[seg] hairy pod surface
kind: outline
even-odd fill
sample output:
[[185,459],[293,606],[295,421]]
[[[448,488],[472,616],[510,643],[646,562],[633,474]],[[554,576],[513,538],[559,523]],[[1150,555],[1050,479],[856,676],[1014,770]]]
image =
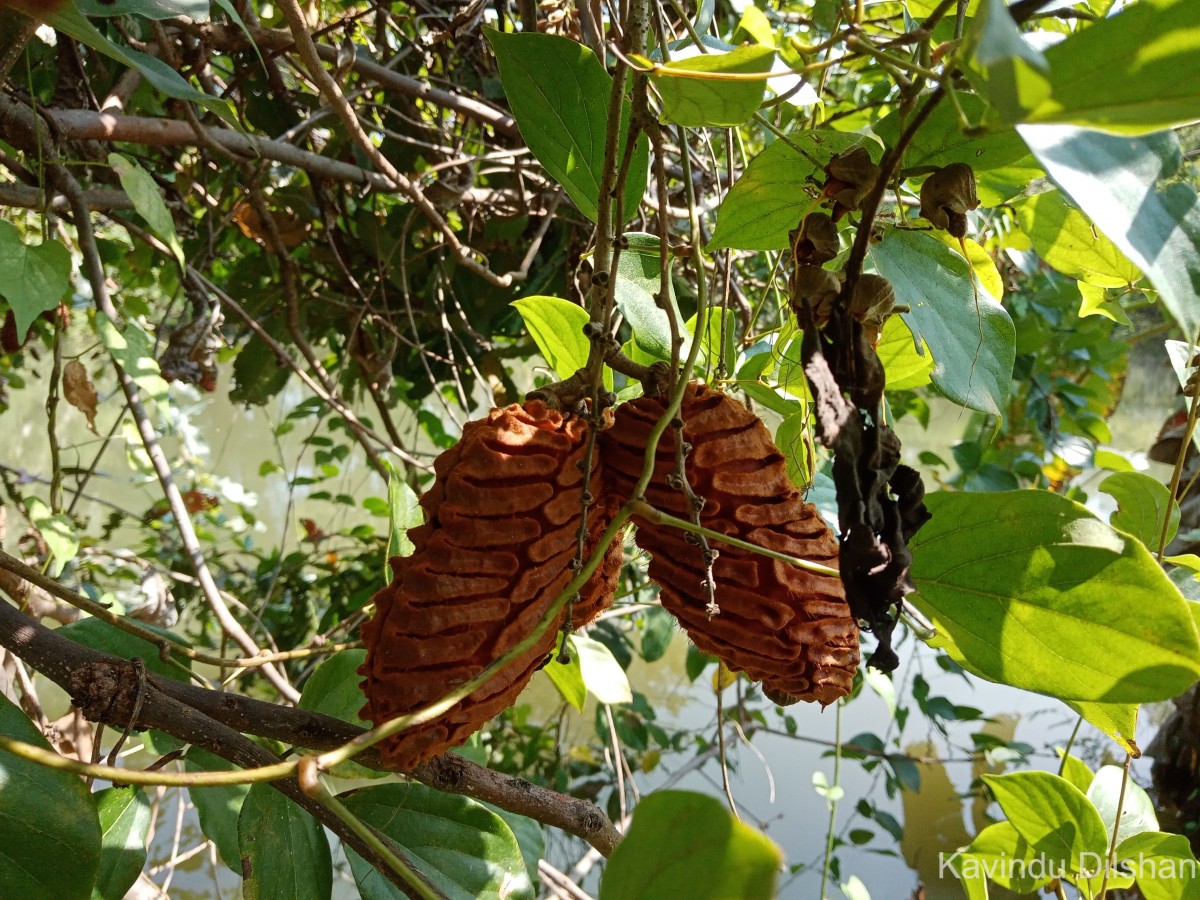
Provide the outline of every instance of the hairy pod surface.
[[[427,521],[409,532],[415,551],[407,558],[392,558],[393,582],[375,595],[376,615],[361,629],[368,656],[359,671],[367,701],[361,716],[378,724],[439,701],[527,637],[570,581],[581,519],[588,426],[582,418],[564,416],[536,400],[491,411],[487,418],[466,423],[461,441],[435,460],[435,481],[420,501]],[[381,743],[381,754],[393,768],[405,771],[461,743],[514,700],[555,647],[565,610],[541,638],[495,677],[444,714]],[[573,625],[584,625],[611,603],[621,562],[621,541],[616,540],[573,606]],[[611,509],[600,502],[589,508],[586,549],[589,554],[612,517]],[[587,491],[594,497],[601,497],[602,475],[595,454]]]
[[[710,544],[719,553],[712,567],[719,613],[711,618],[706,614],[705,563],[702,548],[684,532],[635,518],[637,544],[653,555],[648,575],[661,586],[661,605],[677,617],[697,647],[761,683],[768,697],[780,704],[812,699],[825,705],[849,693],[859,658],[858,628],[846,602],[840,578],[813,573],[759,554],[714,541]],[[773,550],[838,569],[838,542],[815,508],[805,502],[787,475],[785,460],[762,421],[737,400],[700,383],[688,384],[680,412],[685,442],[693,446],[686,463],[686,475],[696,495],[704,500],[699,523],[710,529]],[[629,497],[643,464],[648,435],[665,410],[664,400],[644,397],[617,407],[613,426],[601,435],[606,474],[615,503]],[[675,470],[675,439],[669,428],[658,445],[654,474],[645,497],[653,507],[681,518],[691,518],[685,493],[671,487],[668,479]]]

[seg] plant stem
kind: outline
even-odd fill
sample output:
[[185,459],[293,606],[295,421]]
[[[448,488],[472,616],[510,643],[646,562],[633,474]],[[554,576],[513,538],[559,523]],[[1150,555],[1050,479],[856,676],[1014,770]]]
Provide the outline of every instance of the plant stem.
[[1114,864],[1125,795],[1127,785],[1129,780],[1131,763],[1133,758],[1131,754],[1127,753],[1123,769],[1123,774],[1113,826],[1112,834],[1102,877],[1099,900],[1105,900],[1107,893],[1107,889],[1109,873]]
[[[835,827],[838,799],[835,791],[832,799],[827,798],[830,811],[827,832],[819,900],[825,900],[825,892],[832,861],[835,833]],[[835,721],[834,770],[832,788],[839,788],[840,774],[841,750],[842,700],[836,702]]]

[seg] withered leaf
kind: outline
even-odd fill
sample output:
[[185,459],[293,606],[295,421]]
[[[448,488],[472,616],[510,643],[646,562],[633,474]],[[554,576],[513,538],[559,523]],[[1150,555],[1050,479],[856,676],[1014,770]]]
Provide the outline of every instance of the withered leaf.
[[64,396],[67,402],[85,414],[88,427],[93,433],[97,433],[95,422],[98,398],[97,393],[88,376],[85,366],[77,360],[71,360],[64,367],[62,375],[62,383]]

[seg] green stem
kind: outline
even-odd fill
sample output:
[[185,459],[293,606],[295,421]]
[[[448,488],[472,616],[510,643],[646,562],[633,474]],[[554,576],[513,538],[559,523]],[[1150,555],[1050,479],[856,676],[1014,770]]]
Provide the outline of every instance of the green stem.
[[1067,758],[1072,748],[1084,720],[1082,715],[1079,716],[1066,745],[1063,751],[1058,772],[1057,774],[1061,777],[1065,770]]
[[1123,774],[1116,811],[1112,828],[1112,834],[1102,878],[1099,900],[1105,900],[1107,893],[1108,877],[1115,861],[1118,836],[1127,784],[1129,780],[1132,755],[1127,753],[1123,769]]
[[[830,812],[827,830],[826,843],[819,900],[825,900],[825,891],[831,867],[835,835],[835,825],[838,802],[835,792],[833,799],[829,800],[829,806]],[[842,701],[838,700],[836,705],[835,722],[834,773],[832,787],[836,789],[839,785],[840,777],[841,748]]]

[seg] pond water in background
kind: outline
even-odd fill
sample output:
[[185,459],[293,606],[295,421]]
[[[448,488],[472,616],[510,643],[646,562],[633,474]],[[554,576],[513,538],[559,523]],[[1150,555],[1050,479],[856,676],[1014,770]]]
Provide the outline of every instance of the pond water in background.
[[[981,805],[961,799],[981,770],[968,759],[972,732],[984,730],[1004,740],[1024,742],[1035,750],[1028,763],[1037,769],[1057,770],[1054,748],[1066,744],[1076,719],[1061,702],[945,672],[935,662],[935,653],[909,637],[900,649],[902,664],[895,674],[901,703],[912,707],[911,678],[920,673],[930,685],[929,695],[984,710],[992,723],[948,723],[945,736],[933,729],[915,708],[899,734],[886,702],[869,688],[842,712],[842,741],[864,733],[900,739],[900,751],[947,762],[918,764],[921,790],[887,798],[880,768],[868,773],[857,759],[842,761],[836,832],[867,828],[875,834],[866,843],[839,848],[842,880],[858,875],[874,900],[905,900],[922,880],[929,900],[964,896],[953,876],[939,872],[938,855],[964,845],[985,822]],[[812,785],[815,771],[833,781],[833,761],[826,745],[807,741],[834,742],[837,727],[835,711],[804,704],[787,709],[797,722],[797,737],[760,733],[754,736],[754,750],[730,740],[731,786],[744,820],[762,829],[783,849],[788,865],[805,864],[799,875],[783,878],[782,898],[813,898],[818,894],[828,817],[828,806]],[[225,385],[219,393],[192,399],[191,424],[208,449],[208,465],[257,498],[259,542],[268,546],[284,536],[291,547],[297,546],[299,516],[316,518],[328,532],[367,520],[382,530],[387,522],[365,511],[305,499],[310,489],[299,488],[290,499],[283,477],[260,475],[259,466],[274,448],[282,465],[290,467],[300,455],[303,427],[275,441],[272,428],[304,395],[293,390],[265,408],[245,409],[228,403]],[[629,674],[632,683],[659,711],[661,725],[715,736],[715,702],[709,669],[691,684],[684,671],[685,638],[677,633],[666,658],[650,666],[635,660]],[[1140,360],[1130,373],[1122,404],[1111,422],[1116,449],[1145,452],[1174,400],[1174,381],[1161,354]],[[106,454],[88,493],[139,513],[157,501],[156,487],[127,469],[124,443],[118,439]],[[238,879],[205,851],[180,864],[171,886],[171,896],[188,900],[237,896]],[[718,767],[712,762],[673,781],[671,774],[687,766],[691,753],[664,756],[658,769],[635,777],[643,794],[663,784],[723,797]],[[180,819],[177,792],[160,809],[150,866],[171,858],[177,826],[185,849],[200,839],[194,811],[185,806]],[[936,406],[930,432],[902,429],[907,460],[926,446],[944,452],[972,421],[949,404]],[[379,478],[352,455],[329,490],[359,497],[387,495]],[[85,448],[64,458],[66,465],[87,464],[97,445],[73,410],[63,409],[60,439]],[[16,460],[38,475],[42,461],[21,456],[21,447],[42,438],[29,427],[4,429],[0,437],[0,460]],[[1093,767],[1103,761],[1120,761],[1116,745],[1085,725],[1074,747]],[[540,675],[520,699],[548,721],[557,719],[560,704],[545,676]],[[854,805],[863,797],[895,817],[905,832],[899,845],[879,827],[855,813]],[[31,390],[16,393],[14,407],[4,418],[11,422],[38,423],[43,400]],[[551,862],[569,871],[587,848],[551,836]],[[1138,743],[1145,748],[1164,709],[1146,708],[1139,723]],[[592,708],[569,718],[569,728],[590,732],[595,721]],[[1149,759],[1134,763],[1134,780],[1149,784]],[[335,897],[356,897],[352,882],[335,879]],[[111,423],[111,403],[101,405],[100,428]],[[105,512],[102,504],[81,510],[101,522]],[[187,448],[172,438],[167,453],[182,454]],[[835,880],[826,896],[841,897]]]

